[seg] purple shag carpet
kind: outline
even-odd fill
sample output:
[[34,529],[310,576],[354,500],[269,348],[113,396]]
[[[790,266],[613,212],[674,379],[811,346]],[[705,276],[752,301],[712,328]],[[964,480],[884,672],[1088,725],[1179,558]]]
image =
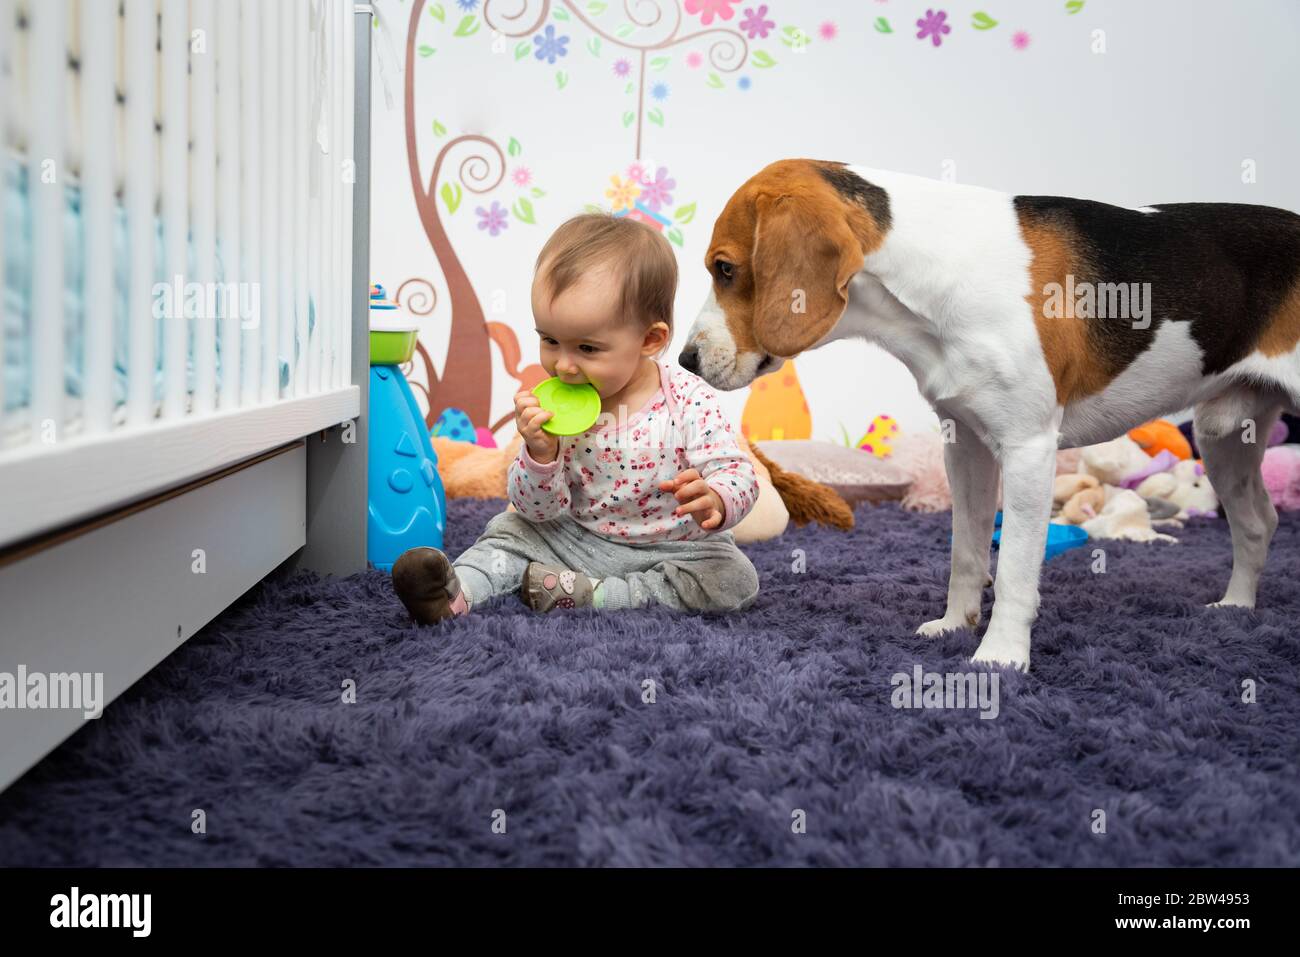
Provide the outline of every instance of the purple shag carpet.
[[[1029,676],[1001,672],[999,716],[984,721],[975,710],[898,710],[891,706],[894,673],[965,671],[978,639],[966,631],[931,640],[911,634],[921,621],[941,615],[946,588],[950,517],[862,506],[851,534],[811,526],[747,549],[761,573],[761,598],[742,615],[690,618],[658,610],[604,615],[585,610],[542,617],[505,598],[467,619],[422,629],[408,622],[384,575],[373,571],[336,582],[304,576],[254,589],[0,797],[0,865],[1295,865],[1300,863],[1300,642],[1300,516],[1284,514],[1261,585],[1259,612],[1205,609],[1226,585],[1231,552],[1226,522],[1197,519],[1176,545],[1107,543],[1105,574],[1093,574],[1091,549],[1077,549],[1047,563]],[[458,554],[504,501],[451,501],[448,552]],[[206,811],[207,835],[190,833],[195,808]],[[346,679],[356,681],[356,704],[340,701]],[[1242,703],[1244,679],[1255,681],[1257,703]],[[641,700],[646,679],[658,684],[654,704]],[[1093,833],[1094,809],[1105,811],[1105,834]],[[491,828],[496,810],[505,811],[506,834]],[[791,830],[799,810],[806,814],[806,833]],[[807,571],[794,573],[800,548]]]

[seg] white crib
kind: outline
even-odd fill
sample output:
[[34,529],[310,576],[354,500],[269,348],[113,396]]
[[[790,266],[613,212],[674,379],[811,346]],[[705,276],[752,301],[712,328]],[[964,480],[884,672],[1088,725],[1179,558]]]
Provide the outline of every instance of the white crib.
[[[272,572],[304,568],[341,575],[365,568],[370,6],[350,0],[0,0],[0,285],[5,305],[0,363],[0,674],[103,674],[104,697],[114,698],[254,584]],[[85,721],[81,710],[5,706],[0,699],[0,790]]]

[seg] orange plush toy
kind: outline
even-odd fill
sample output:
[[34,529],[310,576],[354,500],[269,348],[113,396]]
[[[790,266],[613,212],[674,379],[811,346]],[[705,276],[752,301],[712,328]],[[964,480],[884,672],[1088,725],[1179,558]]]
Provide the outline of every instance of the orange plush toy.
[[1181,461],[1191,458],[1192,452],[1190,445],[1177,426],[1167,420],[1157,419],[1131,430],[1127,434],[1148,456],[1155,457],[1162,451],[1168,451]]

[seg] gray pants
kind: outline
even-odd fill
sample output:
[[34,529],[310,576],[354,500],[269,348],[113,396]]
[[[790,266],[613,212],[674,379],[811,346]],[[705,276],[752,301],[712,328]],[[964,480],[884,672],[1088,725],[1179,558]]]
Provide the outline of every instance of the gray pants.
[[642,608],[656,603],[679,611],[698,612],[739,610],[750,606],[758,594],[758,575],[752,563],[736,545],[730,529],[700,540],[634,545],[609,540],[582,527],[568,515],[543,523],[532,523],[515,512],[503,512],[491,518],[479,540],[453,561],[457,575],[473,605],[499,595],[516,594],[528,562],[533,561],[572,569],[604,581],[603,596],[605,609]]

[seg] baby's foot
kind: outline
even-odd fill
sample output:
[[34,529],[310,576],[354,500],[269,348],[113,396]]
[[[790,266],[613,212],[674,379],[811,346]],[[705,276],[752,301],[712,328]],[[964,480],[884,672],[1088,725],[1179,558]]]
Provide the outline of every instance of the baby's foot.
[[582,572],[530,562],[525,570],[519,591],[522,601],[536,612],[548,612],[557,606],[568,608],[593,606],[594,589],[591,579]]
[[413,619],[426,626],[450,617],[469,613],[469,606],[452,564],[443,551],[430,547],[418,547],[406,551],[394,563],[392,573],[394,590]]

